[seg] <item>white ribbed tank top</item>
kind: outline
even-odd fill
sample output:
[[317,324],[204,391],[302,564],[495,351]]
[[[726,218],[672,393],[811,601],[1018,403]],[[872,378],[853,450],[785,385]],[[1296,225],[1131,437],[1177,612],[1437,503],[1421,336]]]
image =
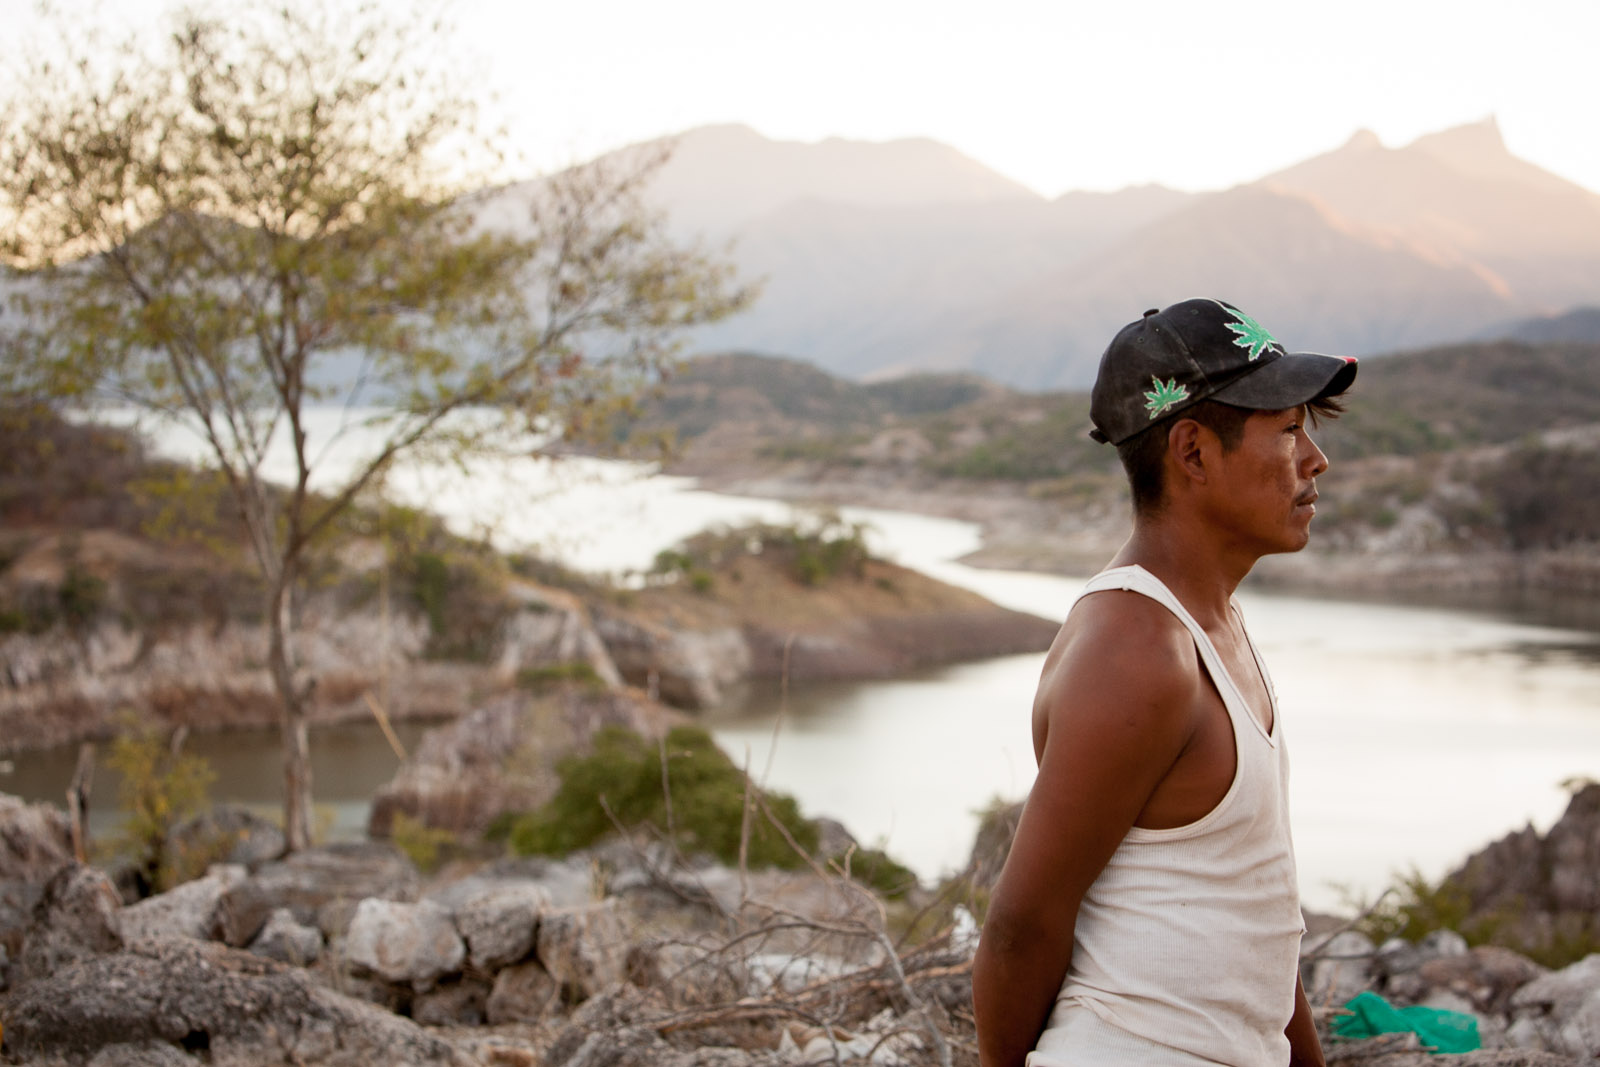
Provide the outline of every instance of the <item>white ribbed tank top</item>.
[[1136,565],[1107,570],[1089,581],[1080,596],[1107,589],[1135,591],[1162,603],[1187,627],[1232,721],[1237,760],[1234,780],[1218,806],[1196,822],[1172,829],[1132,828],[1083,899],[1077,916],[1072,961],[1048,1023],[1027,1063],[1031,1067],[1096,1067],[1100,1065],[1282,1067],[1290,1058],[1284,1030],[1293,1012],[1299,945],[1304,931],[1288,817],[1288,765],[1276,693],[1251,643],[1271,700],[1273,728],[1269,734],[1254,716],[1203,629],[1159,579]]

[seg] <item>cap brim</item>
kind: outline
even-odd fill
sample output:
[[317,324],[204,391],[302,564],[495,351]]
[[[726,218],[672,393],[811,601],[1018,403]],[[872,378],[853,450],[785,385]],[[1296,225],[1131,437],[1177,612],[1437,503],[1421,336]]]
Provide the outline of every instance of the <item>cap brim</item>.
[[1357,362],[1354,358],[1307,353],[1291,353],[1266,363],[1211,394],[1212,399],[1234,406],[1259,410],[1279,410],[1294,407],[1325,396],[1335,396],[1349,389],[1356,376]]

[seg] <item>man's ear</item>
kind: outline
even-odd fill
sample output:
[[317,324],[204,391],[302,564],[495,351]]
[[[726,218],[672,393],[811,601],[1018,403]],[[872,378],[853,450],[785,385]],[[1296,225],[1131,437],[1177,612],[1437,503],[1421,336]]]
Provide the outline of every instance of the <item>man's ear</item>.
[[1208,431],[1193,419],[1178,419],[1169,431],[1168,440],[1168,458],[1173,461],[1184,476],[1197,483],[1204,484],[1208,477],[1203,446]]

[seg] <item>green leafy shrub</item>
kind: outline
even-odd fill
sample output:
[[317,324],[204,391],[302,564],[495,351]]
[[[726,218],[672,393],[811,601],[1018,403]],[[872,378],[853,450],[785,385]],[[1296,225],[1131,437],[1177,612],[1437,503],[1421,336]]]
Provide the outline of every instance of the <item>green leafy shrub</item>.
[[61,615],[59,601],[55,591],[43,586],[30,584],[19,589],[0,603],[0,633],[25,633],[37,635],[47,632],[59,622]]
[[586,661],[569,661],[518,670],[516,678],[517,685],[527,691],[538,692],[551,687],[564,684],[575,684],[592,689],[603,689],[605,684],[592,665]]
[[1397,877],[1385,898],[1362,919],[1357,928],[1378,945],[1395,936],[1414,942],[1439,929],[1451,929],[1459,932],[1471,942],[1475,939],[1468,931],[1471,901],[1465,889],[1445,879],[1434,884],[1414,868],[1407,873]]
[[81,626],[92,622],[106,604],[107,586],[104,580],[85,571],[75,565],[69,565],[58,591],[58,599],[62,617],[71,625]]
[[1575,542],[1594,541],[1600,534],[1600,502],[1593,490],[1600,482],[1600,451],[1587,451],[1574,448],[1551,448],[1536,444],[1515,450],[1498,467],[1484,476],[1486,494],[1498,504],[1513,549],[1554,548]]
[[839,577],[864,578],[866,565],[872,558],[865,541],[866,524],[845,522],[835,514],[824,512],[784,525],[759,523],[702,532],[673,548],[657,553],[652,572],[658,575],[682,575],[696,593],[710,594],[720,568],[732,569],[740,558],[759,556],[777,561],[792,580],[808,586],[819,586]]
[[390,841],[409,857],[419,870],[425,874],[431,874],[437,870],[445,858],[457,845],[456,835],[447,829],[430,827],[422,820],[397,811],[392,818],[390,829]]
[[1414,942],[1439,929],[1455,930],[1472,946],[1491,944],[1508,948],[1556,970],[1600,951],[1600,924],[1588,913],[1564,912],[1529,923],[1526,905],[1519,897],[1489,910],[1474,910],[1468,888],[1447,878],[1434,884],[1414,869],[1396,879],[1385,898],[1362,918],[1356,927],[1376,944],[1397,936]]
[[119,803],[125,813],[120,829],[120,849],[130,855],[137,867],[142,884],[151,893],[162,892],[200,874],[216,859],[215,850],[204,842],[186,845],[174,839],[173,827],[199,813],[207,806],[209,788],[216,776],[204,758],[184,753],[155,727],[139,723],[130,712],[120,717],[121,734],[114,740],[108,762],[119,774]]
[[[676,727],[665,738],[666,772],[661,763],[662,745],[625,728],[609,727],[597,732],[591,754],[566,758],[557,765],[562,782],[556,795],[542,808],[513,818],[490,831],[503,830],[513,853],[562,855],[597,842],[616,828],[606,810],[628,831],[648,826],[664,832],[670,829],[682,850],[709,852],[725,863],[737,863],[745,799],[745,777],[716,745],[709,733],[697,727]],[[759,810],[751,816],[747,858],[749,866],[795,868],[805,863]],[[766,807],[800,847],[809,852],[817,847],[817,826],[802,817],[792,796],[767,792]]]
[[878,848],[856,849],[849,857],[848,872],[854,880],[872,888],[887,900],[902,900],[919,884],[915,873]]
[[413,552],[402,567],[413,600],[429,621],[430,637],[427,653],[431,658],[483,662],[492,655],[501,627],[513,609],[503,590],[502,576],[495,569],[498,562],[463,549],[448,553],[427,548]]
[[412,592],[417,604],[428,618],[431,633],[438,635],[445,633],[448,628],[446,609],[450,596],[450,569],[442,556],[431,552],[418,552],[411,558],[410,573]]

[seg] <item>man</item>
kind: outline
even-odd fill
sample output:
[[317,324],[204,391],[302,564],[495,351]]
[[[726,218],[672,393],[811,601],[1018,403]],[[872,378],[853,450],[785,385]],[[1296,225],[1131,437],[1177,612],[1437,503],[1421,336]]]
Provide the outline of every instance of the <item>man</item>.
[[1284,729],[1270,682],[1251,645],[1231,594],[1260,556],[1304,548],[1326,459],[1307,434],[1307,419],[1335,413],[1357,370],[1353,358],[1289,353],[1251,317],[1218,300],[1190,300],[1146,315],[1118,332],[1102,359],[1091,402],[1092,437],[1118,447],[1134,497],[1134,532],[1107,569],[1085,586],[1046,659],[1033,713],[1032,732],[1039,770],[990,905],[972,975],[982,1067],[1190,1067],[1277,1067],[1324,1062],[1296,964],[1303,923],[1288,825]]

